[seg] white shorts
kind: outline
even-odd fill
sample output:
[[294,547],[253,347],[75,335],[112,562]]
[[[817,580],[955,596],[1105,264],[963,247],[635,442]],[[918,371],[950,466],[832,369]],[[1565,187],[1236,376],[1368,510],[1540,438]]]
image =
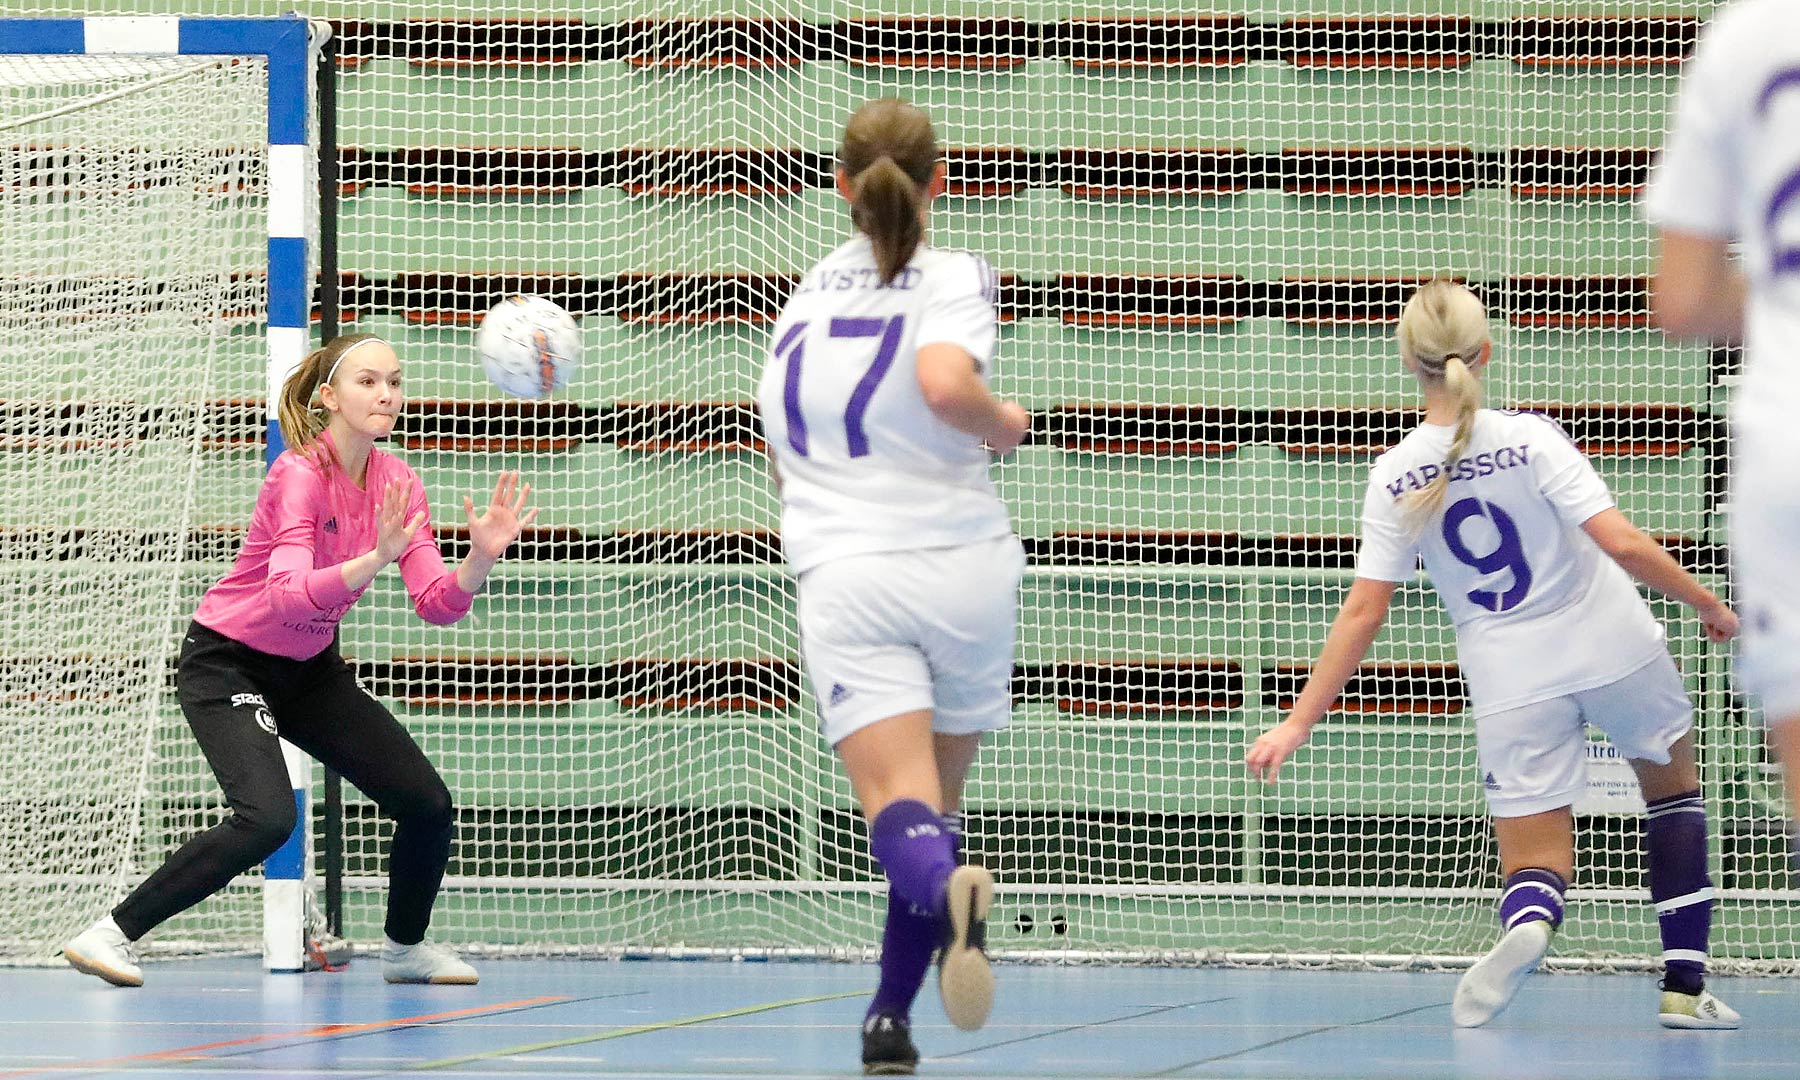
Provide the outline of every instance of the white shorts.
[[1501,818],[1526,816],[1573,805],[1586,782],[1586,724],[1600,728],[1623,757],[1667,765],[1670,747],[1692,728],[1692,706],[1674,662],[1665,654],[1615,682],[1475,719],[1480,773],[1492,815]]
[[803,656],[820,714],[822,735],[832,745],[869,724],[910,711],[931,710],[934,733],[965,734],[1001,729],[1009,722],[1019,586],[1025,562],[1019,538],[1009,535],[965,546],[872,554],[832,560],[804,572],[798,582],[798,612]]
[[1800,577],[1793,569],[1800,564],[1800,482],[1796,482],[1795,463],[1800,460],[1800,437],[1789,422],[1776,431],[1763,424],[1741,424],[1734,433],[1730,539],[1735,596],[1742,624],[1735,670],[1741,688],[1758,699],[1769,722],[1800,721]]

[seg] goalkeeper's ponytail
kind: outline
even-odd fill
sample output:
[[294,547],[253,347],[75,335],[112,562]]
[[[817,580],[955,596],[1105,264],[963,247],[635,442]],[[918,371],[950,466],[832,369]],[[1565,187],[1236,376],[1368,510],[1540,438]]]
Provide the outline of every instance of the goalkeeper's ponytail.
[[1457,408],[1454,436],[1441,471],[1429,484],[1409,497],[1405,513],[1408,525],[1416,532],[1422,529],[1443,504],[1451,470],[1467,451],[1474,432],[1474,421],[1482,400],[1481,383],[1471,368],[1490,341],[1486,311],[1478,298],[1464,285],[1445,279],[1436,279],[1421,287],[1405,306],[1396,335],[1401,355],[1415,367],[1421,381],[1442,381]]
[[376,334],[341,334],[307,356],[283,384],[278,409],[282,438],[289,447],[304,451],[314,443],[329,421],[329,413],[316,400],[319,388],[330,381],[343,357],[360,344],[379,339]]

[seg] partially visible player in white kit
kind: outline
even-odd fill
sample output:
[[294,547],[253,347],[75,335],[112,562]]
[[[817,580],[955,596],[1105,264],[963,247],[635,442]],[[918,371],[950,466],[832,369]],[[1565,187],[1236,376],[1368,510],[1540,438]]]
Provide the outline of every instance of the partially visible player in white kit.
[[1586,724],[1601,728],[1634,769],[1647,807],[1643,831],[1649,882],[1665,951],[1659,1022],[1669,1028],[1734,1028],[1740,1017],[1703,987],[1713,894],[1707,870],[1707,830],[1691,735],[1691,706],[1659,625],[1627,574],[1696,609],[1710,640],[1725,641],[1738,630],[1735,614],[1618,511],[1603,481],[1555,422],[1539,414],[1482,409],[1480,377],[1493,354],[1486,313],[1469,289],[1442,279],[1423,286],[1408,303],[1396,334],[1402,361],[1418,378],[1426,406],[1425,421],[1373,465],[1355,579],[1303,691],[1287,719],[1258,738],[1245,758],[1252,770],[1270,780],[1336,700],[1384,622],[1396,583],[1412,580],[1421,559],[1457,630],[1457,658],[1472,702],[1481,776],[1495,825],[1505,883],[1499,910],[1503,938],[1460,982],[1451,1009],[1457,1026],[1479,1026],[1500,1013],[1545,954],[1561,918],[1574,864],[1572,806],[1585,781]]
[[[1784,764],[1790,800],[1800,808],[1800,572],[1800,331],[1800,5],[1791,0],[1747,0],[1723,10],[1707,28],[1687,66],[1677,111],[1644,203],[1647,216],[1660,227],[1660,254],[1652,301],[1657,322],[1671,335],[1745,343],[1744,374],[1731,403],[1732,439],[1730,541],[1736,601],[1745,621],[1736,670],[1741,686],[1760,700],[1776,752]],[[1742,244],[1742,270],[1727,255],[1733,241]]]
[[984,867],[957,864],[962,786],[983,734],[1007,725],[1022,549],[989,475],[990,453],[1010,453],[1029,430],[1028,414],[988,391],[996,344],[995,274],[981,256],[924,245],[930,202],[944,190],[944,164],[931,123],[922,111],[897,99],[866,103],[850,118],[837,159],[836,182],[859,232],[805,275],[775,325],[757,402],[781,490],[783,547],[798,582],[798,613],[804,659],[826,738],[841,757],[869,825],[871,849],[891,884],[879,986],[864,1021],[862,1058],[867,1074],[911,1074],[917,1061],[908,1014],[936,948],[943,946],[938,982],[946,1013],[960,1029],[979,1028],[991,1008],[993,981],[983,948],[993,880]]

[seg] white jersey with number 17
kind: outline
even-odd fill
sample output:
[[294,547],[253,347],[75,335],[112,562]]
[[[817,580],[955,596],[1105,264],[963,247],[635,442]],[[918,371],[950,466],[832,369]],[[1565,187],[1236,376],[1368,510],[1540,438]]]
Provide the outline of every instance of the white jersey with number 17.
[[1458,661],[1478,717],[1614,682],[1665,653],[1663,632],[1627,575],[1579,527],[1592,516],[1613,506],[1611,495],[1590,464],[1554,421],[1540,414],[1479,410],[1468,449],[1454,466],[1442,505],[1420,533],[1410,532],[1405,521],[1410,494],[1421,489],[1443,470],[1455,430],[1447,426],[1422,424],[1376,461],[1365,501],[1357,577],[1394,582],[1411,581],[1421,560],[1456,627]]
[[938,342],[958,346],[970,355],[984,380],[991,375],[996,339],[995,276],[985,260],[973,254],[922,247],[891,283],[881,283],[869,241],[860,235],[836,249],[803,278],[776,322],[758,394],[761,423],[782,484],[782,540],[787,559],[797,574],[830,559],[868,553],[959,546],[1010,534],[1010,520],[989,476],[990,457],[978,438],[945,424],[927,407],[917,379],[916,350]]

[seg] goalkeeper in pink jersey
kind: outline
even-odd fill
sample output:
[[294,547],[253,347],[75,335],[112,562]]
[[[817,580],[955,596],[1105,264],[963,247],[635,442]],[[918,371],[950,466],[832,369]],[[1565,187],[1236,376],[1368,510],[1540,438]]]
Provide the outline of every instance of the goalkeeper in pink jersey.
[[503,473],[481,514],[465,496],[471,551],[455,570],[447,569],[433,537],[423,485],[408,466],[374,445],[391,434],[402,403],[400,362],[390,346],[370,334],[341,335],[308,356],[283,385],[279,418],[290,445],[267,473],[241,550],[231,570],[206,593],[185,636],[176,679],[180,705],[225,795],[230,812],[221,823],[189,840],[106,916],[64,946],[65,957],[78,969],[124,987],[143,984],[132,944],[161,923],[210,896],[279,849],[296,827],[296,808],[277,734],[347,778],[395,819],[382,967],[387,982],[476,983],[476,971],[449,951],[423,941],[450,850],[455,821],[450,792],[409,734],[382,704],[362,689],[338,649],[338,623],[383,568],[396,561],[420,618],[447,625],[464,617],[495,563],[535,515],[516,473]]
[[1495,824],[1505,886],[1498,910],[1504,936],[1459,983],[1451,1011],[1457,1026],[1480,1026],[1500,1013],[1545,954],[1564,916],[1564,895],[1574,867],[1572,806],[1584,782],[1587,724],[1600,727],[1633,768],[1647,805],[1643,836],[1648,882],[1663,945],[1664,973],[1658,1020],[1671,1028],[1736,1028],[1739,1015],[1703,987],[1714,894],[1707,870],[1707,826],[1694,755],[1691,705],[1658,624],[1630,577],[1692,607],[1715,643],[1737,634],[1737,616],[1617,509],[1604,482],[1554,421],[1535,413],[1481,409],[1481,377],[1492,355],[1486,312],[1468,288],[1442,279],[1422,287],[1406,306],[1396,335],[1403,363],[1418,379],[1426,407],[1424,422],[1375,462],[1366,498],[1355,579],[1290,717],[1258,738],[1245,757],[1251,770],[1271,780],[1335,701],[1379,632],[1397,583],[1413,581],[1422,562],[1456,629],[1458,664],[1468,684],[1483,786]]

